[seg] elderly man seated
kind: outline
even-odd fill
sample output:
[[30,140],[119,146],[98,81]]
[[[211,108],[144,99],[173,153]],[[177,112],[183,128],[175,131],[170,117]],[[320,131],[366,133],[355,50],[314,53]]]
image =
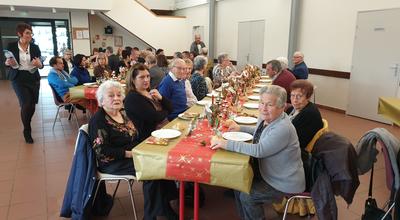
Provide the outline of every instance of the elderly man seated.
[[211,148],[216,149],[220,148],[252,156],[254,160],[253,166],[254,176],[250,194],[239,192],[235,192],[235,197],[237,206],[241,219],[249,220],[265,218],[263,204],[265,202],[272,202],[279,199],[286,194],[303,192],[305,189],[305,178],[298,138],[295,129],[286,113],[284,111],[287,96],[285,90],[278,86],[271,85],[267,87],[263,87],[260,92],[259,120],[255,127],[241,126],[232,121],[226,123],[230,131],[241,131],[253,134],[253,143],[249,143],[227,140],[229,141],[214,137],[211,141]]
[[235,73],[237,73],[236,69],[231,62],[228,55],[229,54],[223,53],[218,56],[218,64],[214,67],[212,72],[213,76],[213,87],[216,88],[221,87],[222,83],[227,82],[229,77]]
[[296,79],[292,73],[291,73],[286,69],[282,69],[282,66],[279,60],[272,60],[266,63],[266,71],[269,76],[272,80],[272,85],[277,85],[284,88],[286,90],[287,96],[287,100],[286,98],[287,103],[290,103],[290,86],[292,82],[296,80]]
[[187,72],[187,66],[184,60],[180,59],[181,58],[177,58],[172,61],[171,65],[171,69],[167,76],[164,77],[160,84],[158,88],[159,91],[162,96],[168,98],[172,104],[173,110],[168,116],[168,120],[171,121],[176,118],[179,114],[183,112],[188,108],[187,104],[187,100],[185,88],[185,79]]
[[58,56],[55,56],[50,59],[49,63],[52,67],[48,75],[48,81],[50,85],[54,89],[58,96],[62,98],[64,102],[70,102],[68,103],[78,104],[84,107],[88,105],[88,101],[81,99],[76,99],[72,100],[70,97],[69,88],[77,85],[78,84],[78,80],[75,76],[71,76],[65,71],[64,70],[64,64],[62,58]]
[[292,70],[293,74],[295,75],[296,79],[308,79],[308,75],[309,73],[308,68],[304,61],[304,55],[302,52],[298,51],[296,51],[293,55],[293,59],[294,66]]

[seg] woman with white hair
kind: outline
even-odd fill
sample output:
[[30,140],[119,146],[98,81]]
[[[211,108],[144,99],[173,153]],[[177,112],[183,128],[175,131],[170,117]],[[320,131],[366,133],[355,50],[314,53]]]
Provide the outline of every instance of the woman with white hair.
[[223,84],[221,83],[227,82],[229,77],[234,73],[237,72],[236,68],[234,67],[229,58],[228,54],[224,53],[223,53],[218,56],[218,64],[214,67],[212,72],[213,76],[213,82],[214,88],[217,88],[221,86]]
[[201,100],[205,97],[208,92],[208,90],[206,82],[204,77],[204,73],[207,63],[207,59],[203,56],[196,56],[194,60],[194,71],[196,71],[192,75],[190,79],[190,83],[192,88],[192,90],[197,99],[197,100]]
[[273,85],[260,89],[259,116],[258,122],[255,127],[245,126],[240,126],[231,120],[226,124],[231,131],[240,131],[253,134],[253,143],[248,143],[229,140],[228,141],[214,137],[211,141],[211,148],[214,149],[222,148],[231,151],[248,155],[254,157],[253,164],[254,177],[250,193],[235,192],[235,197],[237,206],[241,219],[265,219],[263,203],[281,199],[285,194],[298,193],[305,191],[305,178],[299,143],[295,129],[288,116],[284,111],[287,96],[285,89],[279,86]]
[[131,120],[127,116],[123,108],[123,103],[124,95],[122,86],[119,82],[111,81],[105,81],[97,90],[96,95],[99,106],[98,110],[91,119],[89,123],[89,136],[97,159],[99,172],[122,175],[135,175],[135,171],[131,151],[139,142],[137,129]]

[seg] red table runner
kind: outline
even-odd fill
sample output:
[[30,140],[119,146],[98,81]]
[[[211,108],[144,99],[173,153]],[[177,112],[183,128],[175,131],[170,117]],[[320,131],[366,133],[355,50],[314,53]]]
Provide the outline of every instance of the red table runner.
[[211,159],[215,151],[209,148],[211,139],[213,132],[209,126],[207,119],[199,122],[196,129],[192,131],[191,135],[180,140],[168,153],[166,172],[166,176],[171,179],[187,181],[210,183],[210,171]]

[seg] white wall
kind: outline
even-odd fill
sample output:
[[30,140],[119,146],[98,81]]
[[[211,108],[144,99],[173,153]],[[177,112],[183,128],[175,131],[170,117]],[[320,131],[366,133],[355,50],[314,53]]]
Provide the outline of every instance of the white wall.
[[[244,21],[265,20],[264,56],[262,60],[267,61],[274,58],[287,55],[288,44],[290,9],[290,0],[254,0],[250,1],[234,0],[226,0],[216,2],[216,22],[215,35],[216,39],[215,46],[215,54],[226,52],[230,55],[233,60],[237,60],[238,23]],[[208,14],[208,4],[176,11],[176,15],[182,15],[187,17],[188,23],[183,33],[189,40],[184,43],[189,50],[190,43],[193,41],[192,36],[192,27],[198,25],[205,27],[205,36],[202,37],[207,46],[209,41],[208,36],[208,29],[209,25]]]
[[[299,33],[299,50],[303,51],[305,55],[305,61],[309,67],[350,72],[351,70],[353,47],[355,32],[357,12],[360,11],[381,9],[394,8],[400,7],[400,1],[394,0],[367,1],[363,0],[348,1],[342,0],[333,1],[325,0],[308,0],[302,2],[302,6]],[[347,109],[349,80],[339,79],[328,77],[311,75],[310,80],[317,85],[319,94],[317,94],[317,103],[345,110]]]
[[[149,47],[149,46],[139,39],[134,36],[124,29],[117,25],[113,25],[107,22],[98,16],[96,15],[90,15],[89,18],[91,38],[91,44],[92,48],[97,48],[101,47],[105,49],[101,42],[105,42],[106,46],[113,46],[115,53],[117,49],[114,45],[114,36],[122,36],[123,40],[123,47],[127,46],[136,47],[140,49],[145,49]],[[104,35],[104,27],[109,25],[113,27],[113,35]],[[96,40],[96,35],[100,35],[100,40]]]
[[[88,15],[89,14],[85,11],[75,11],[71,12],[71,21],[70,21],[72,28],[89,28]],[[76,54],[80,54],[89,55],[91,54],[90,43],[90,39],[72,39],[73,53]]]
[[187,48],[185,43],[190,41],[190,39],[182,33],[185,28],[185,24],[187,19],[183,18],[169,17],[164,17],[156,16],[143,7],[138,2],[130,0],[119,0],[114,2],[112,10],[104,13],[109,17],[123,26],[155,48],[163,48],[167,55],[171,54],[175,51],[181,51]]

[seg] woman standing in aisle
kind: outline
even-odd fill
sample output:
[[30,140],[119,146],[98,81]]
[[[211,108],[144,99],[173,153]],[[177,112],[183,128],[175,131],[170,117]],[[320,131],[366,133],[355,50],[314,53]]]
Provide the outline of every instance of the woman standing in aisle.
[[38,102],[40,85],[40,75],[38,69],[43,68],[43,64],[40,58],[41,56],[41,52],[38,46],[32,43],[32,28],[29,24],[21,23],[17,25],[16,30],[19,40],[8,45],[8,49],[12,54],[6,55],[6,59],[5,64],[7,68],[8,75],[8,79],[12,81],[13,88],[18,98],[21,110],[20,111],[22,124],[24,128],[23,133],[26,143],[32,144],[34,142],[31,133],[31,120],[35,111],[35,106]]

